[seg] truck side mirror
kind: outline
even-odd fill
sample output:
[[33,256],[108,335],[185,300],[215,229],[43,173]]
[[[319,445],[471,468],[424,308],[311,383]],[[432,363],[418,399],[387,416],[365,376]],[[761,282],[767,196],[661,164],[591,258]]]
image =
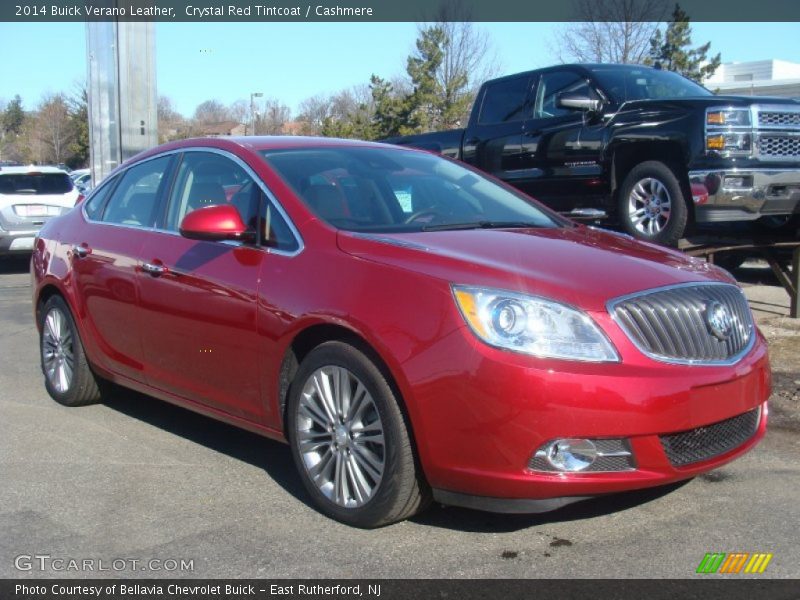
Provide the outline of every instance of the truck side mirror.
[[559,95],[557,99],[557,106],[564,108],[592,112],[596,112],[600,110],[602,103],[600,100],[591,98],[586,95],[578,93],[572,93],[566,92]]

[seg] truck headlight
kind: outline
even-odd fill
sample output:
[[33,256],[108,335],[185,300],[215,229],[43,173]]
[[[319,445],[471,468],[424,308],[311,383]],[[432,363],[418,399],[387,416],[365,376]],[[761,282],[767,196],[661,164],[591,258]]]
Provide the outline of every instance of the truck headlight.
[[454,285],[452,289],[461,314],[476,336],[489,345],[539,357],[595,362],[619,362],[619,356],[611,343],[590,317],[582,311],[554,301],[543,298],[488,288]]
[[751,123],[750,109],[712,109],[707,111],[706,116],[706,122],[709,127],[749,127]]
[[706,146],[708,150],[714,150],[720,152],[725,152],[746,154],[750,153],[752,146],[752,136],[748,133],[717,133],[709,134],[706,139]]

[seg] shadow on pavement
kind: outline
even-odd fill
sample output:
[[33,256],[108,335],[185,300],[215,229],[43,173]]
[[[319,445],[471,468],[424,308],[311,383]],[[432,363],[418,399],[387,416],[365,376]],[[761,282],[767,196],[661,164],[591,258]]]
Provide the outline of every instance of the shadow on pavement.
[[213,450],[262,469],[277,483],[293,496],[311,507],[309,500],[296,472],[290,450],[287,445],[221,422],[154,398],[111,384],[108,392],[104,393],[104,405],[126,415]]
[[[283,489],[308,506],[312,506],[296,471],[288,446],[147,396],[113,385],[105,397],[104,404],[112,409],[213,450],[262,469]],[[667,486],[600,497],[565,507],[549,513],[523,515],[509,514],[496,514],[435,504],[411,521],[424,526],[474,532],[510,532],[550,523],[587,519],[631,508],[662,497],[685,484],[685,482]]]
[[21,255],[23,256],[11,255],[13,256],[0,257],[0,274],[19,274],[28,273],[30,269],[30,255]]

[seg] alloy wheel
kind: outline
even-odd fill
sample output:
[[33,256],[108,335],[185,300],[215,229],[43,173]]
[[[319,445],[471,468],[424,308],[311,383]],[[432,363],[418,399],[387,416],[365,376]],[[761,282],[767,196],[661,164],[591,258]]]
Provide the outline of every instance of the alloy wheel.
[[337,366],[324,366],[314,371],[306,381],[301,393],[297,409],[295,440],[307,474],[318,490],[336,505],[347,508],[356,508],[365,505],[375,494],[382,480],[386,458],[383,426],[374,399],[363,383],[350,370]]
[[628,198],[628,218],[637,231],[648,236],[655,236],[666,227],[671,215],[671,198],[666,186],[656,178],[648,177],[640,180],[633,186]]
[[73,342],[72,332],[62,311],[57,308],[52,308],[47,314],[44,320],[44,327],[42,339],[42,356],[45,375],[52,386],[58,393],[65,393],[69,390],[72,383],[75,365]]

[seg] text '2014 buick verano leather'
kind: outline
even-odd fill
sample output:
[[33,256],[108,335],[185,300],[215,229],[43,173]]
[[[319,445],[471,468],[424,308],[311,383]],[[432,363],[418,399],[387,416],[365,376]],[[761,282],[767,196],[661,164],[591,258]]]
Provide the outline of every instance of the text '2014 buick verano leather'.
[[766,346],[740,289],[726,272],[680,253],[567,221],[507,185],[461,164],[423,151],[341,140],[251,137],[187,140],[155,148],[122,165],[73,211],[47,223],[36,240],[33,258],[34,302],[46,388],[55,400],[70,407],[100,400],[99,386],[108,380],[290,444],[299,475],[315,505],[328,516],[356,526],[373,527],[410,517],[432,500],[493,511],[538,512],[597,495],[676,482],[718,467],[752,448],[764,436],[771,381]]

